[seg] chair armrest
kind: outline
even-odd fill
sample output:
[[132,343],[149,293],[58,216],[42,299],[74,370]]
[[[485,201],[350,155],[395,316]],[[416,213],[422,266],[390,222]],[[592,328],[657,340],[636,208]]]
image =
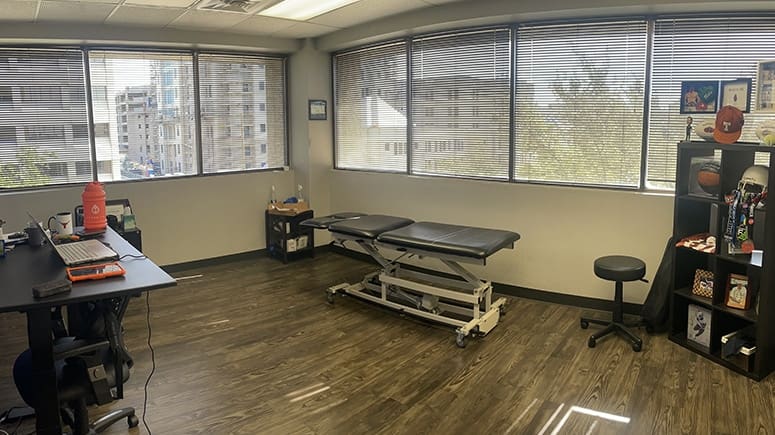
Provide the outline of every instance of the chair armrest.
[[73,357],[82,356],[93,353],[99,350],[108,348],[110,344],[106,339],[73,339],[55,344],[53,351],[55,361],[56,360],[62,360]]

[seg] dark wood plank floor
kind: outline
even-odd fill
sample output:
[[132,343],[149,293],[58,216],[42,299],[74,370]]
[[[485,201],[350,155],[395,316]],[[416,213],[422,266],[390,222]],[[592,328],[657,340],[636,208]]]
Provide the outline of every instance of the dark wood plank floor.
[[[268,258],[191,270],[177,276],[204,274],[201,278],[181,281],[178,287],[154,292],[150,295],[152,333],[157,367],[150,384],[146,419],[154,434],[297,434],[491,434],[775,434],[774,375],[758,383],[716,365],[668,341],[665,336],[649,336],[641,329],[645,351],[635,354],[624,340],[613,338],[601,341],[593,350],[586,346],[589,331],[579,329],[580,309],[511,297],[504,320],[489,336],[471,341],[466,349],[457,349],[451,329],[419,322],[348,297],[337,298],[336,306],[326,305],[323,288],[345,281],[354,282],[374,267],[330,252],[285,266]],[[125,321],[127,342],[136,363],[126,389],[126,399],[91,412],[96,416],[112,407],[135,406],[142,413],[143,387],[151,368],[150,351],[146,344],[146,298],[132,300]],[[26,347],[25,317],[17,313],[0,314],[0,410],[21,403],[11,378],[12,359]],[[629,424],[584,412],[584,408],[630,419]],[[128,430],[122,422],[107,433],[146,433],[144,428]],[[35,426],[26,421],[19,433],[28,434]]]

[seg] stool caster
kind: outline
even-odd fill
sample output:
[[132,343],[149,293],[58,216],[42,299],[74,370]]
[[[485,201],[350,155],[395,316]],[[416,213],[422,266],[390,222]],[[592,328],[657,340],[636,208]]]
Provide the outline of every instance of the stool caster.
[[596,340],[594,337],[590,337],[588,340],[588,347],[590,348],[594,348],[596,345]]
[[460,348],[465,348],[466,346],[466,335],[462,334],[463,333],[458,333],[456,339],[456,345]]
[[327,302],[331,305],[333,305],[335,301],[335,298],[333,293],[327,292],[326,294],[326,298]]
[[587,329],[589,326],[589,322],[583,319],[581,319],[580,322],[580,327],[583,329]]
[[638,352],[640,352],[642,349],[642,343],[638,342],[636,342],[632,344],[632,347],[633,351]]

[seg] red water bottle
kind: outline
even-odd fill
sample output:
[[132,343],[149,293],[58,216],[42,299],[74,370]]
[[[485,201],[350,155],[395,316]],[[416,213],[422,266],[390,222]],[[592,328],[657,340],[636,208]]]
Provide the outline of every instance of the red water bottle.
[[89,182],[86,186],[82,194],[83,216],[84,232],[100,231],[105,229],[107,225],[106,212],[105,206],[106,202],[106,195],[101,183],[97,182]]

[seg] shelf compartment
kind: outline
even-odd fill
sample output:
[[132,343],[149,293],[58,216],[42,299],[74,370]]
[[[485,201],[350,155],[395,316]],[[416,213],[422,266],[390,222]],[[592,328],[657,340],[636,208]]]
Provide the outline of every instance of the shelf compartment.
[[747,310],[742,310],[728,307],[723,304],[714,304],[713,307],[715,311],[722,313],[744,320],[748,322],[755,323],[758,321],[758,315],[756,314],[755,307]]
[[677,289],[674,293],[679,296],[689,300],[692,303],[703,306],[709,309],[715,308],[711,299],[693,294],[691,287],[684,287],[686,288]]
[[[761,375],[755,371],[749,371],[739,365],[734,360],[722,358],[718,353],[710,352],[705,348],[698,345],[695,345],[686,338],[686,333],[681,334],[669,334],[669,340],[701,356],[740,374],[758,381],[762,379]],[[754,359],[756,354],[753,355]]]

